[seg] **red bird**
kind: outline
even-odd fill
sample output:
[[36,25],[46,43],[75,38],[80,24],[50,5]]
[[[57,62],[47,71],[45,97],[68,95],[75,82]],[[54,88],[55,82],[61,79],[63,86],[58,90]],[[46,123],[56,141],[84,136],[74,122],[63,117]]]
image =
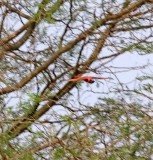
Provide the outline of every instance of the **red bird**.
[[88,83],[92,83],[96,82],[92,79],[101,79],[106,80],[104,79],[109,79],[111,78],[100,77],[90,76],[86,76],[78,75],[73,78],[68,81],[74,82],[78,81],[82,81],[82,80],[87,82]]

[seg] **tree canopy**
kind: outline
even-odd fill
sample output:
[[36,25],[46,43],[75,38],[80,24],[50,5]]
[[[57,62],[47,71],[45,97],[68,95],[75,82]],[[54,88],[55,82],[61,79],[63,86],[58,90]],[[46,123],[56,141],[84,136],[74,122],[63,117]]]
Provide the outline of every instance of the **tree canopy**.
[[[152,158],[153,138],[153,122],[152,118],[153,102],[153,83],[152,63],[151,65],[153,50],[153,15],[152,17],[153,4],[153,0],[45,0],[1,0],[0,5],[0,98],[0,159],[9,160],[50,160],[121,160],[125,159],[132,160],[148,160]],[[98,80],[93,84],[89,84],[85,82],[71,82],[68,80],[80,74],[85,75],[92,75],[100,77],[111,77],[112,79],[103,81]],[[142,60],[138,64],[132,65],[140,56]],[[123,61],[119,58],[123,56]],[[144,57],[148,57],[149,61]]]

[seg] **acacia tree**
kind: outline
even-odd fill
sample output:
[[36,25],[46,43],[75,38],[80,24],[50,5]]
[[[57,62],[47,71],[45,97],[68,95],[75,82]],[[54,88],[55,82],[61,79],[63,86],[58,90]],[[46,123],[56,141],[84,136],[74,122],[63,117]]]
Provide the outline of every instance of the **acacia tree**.
[[[0,120],[1,124],[0,143],[0,153],[1,159],[11,160],[21,159],[84,159],[110,159],[114,160],[119,159],[150,159],[152,152],[152,147],[153,143],[152,138],[153,129],[152,114],[152,72],[148,69],[147,73],[143,72],[142,76],[134,80],[139,84],[131,89],[128,85],[119,80],[118,72],[123,71],[139,70],[150,66],[148,65],[137,67],[127,68],[112,66],[113,62],[121,55],[132,54],[145,55],[152,52],[152,31],[153,27],[152,18],[152,0],[122,0],[124,1],[114,0],[93,1],[87,0],[56,0],[52,1],[48,0],[32,0],[28,1],[20,0],[1,0],[0,5],[1,22],[0,25],[0,62],[1,66],[0,71]],[[88,72],[99,75],[106,74],[114,78],[113,82],[109,81],[102,83],[96,82],[98,89],[93,85],[88,85],[86,89],[86,83],[76,83],[67,81],[72,77],[79,74],[83,74]],[[86,103],[81,100],[83,93],[95,93],[98,97],[97,101],[93,104]],[[86,100],[92,102],[91,97]]]

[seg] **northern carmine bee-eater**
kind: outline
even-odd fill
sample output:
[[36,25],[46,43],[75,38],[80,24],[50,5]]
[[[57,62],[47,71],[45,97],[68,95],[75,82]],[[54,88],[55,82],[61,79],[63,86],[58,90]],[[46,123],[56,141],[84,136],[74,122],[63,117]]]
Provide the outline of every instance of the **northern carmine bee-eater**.
[[96,82],[92,79],[99,79],[103,80],[108,79],[112,79],[108,77],[102,77],[88,76],[83,76],[80,74],[78,75],[68,81],[75,82],[80,81],[84,81],[88,83],[93,83]]

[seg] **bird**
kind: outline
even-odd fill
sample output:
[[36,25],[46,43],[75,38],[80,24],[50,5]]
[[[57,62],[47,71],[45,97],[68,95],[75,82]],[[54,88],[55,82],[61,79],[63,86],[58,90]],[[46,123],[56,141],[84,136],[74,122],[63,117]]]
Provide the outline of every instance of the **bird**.
[[93,79],[99,79],[103,80],[110,79],[109,77],[103,77],[89,76],[82,76],[82,74],[80,74],[78,75],[73,78],[68,80],[69,81],[71,82],[84,81],[88,83],[92,83],[91,84],[95,82]]

